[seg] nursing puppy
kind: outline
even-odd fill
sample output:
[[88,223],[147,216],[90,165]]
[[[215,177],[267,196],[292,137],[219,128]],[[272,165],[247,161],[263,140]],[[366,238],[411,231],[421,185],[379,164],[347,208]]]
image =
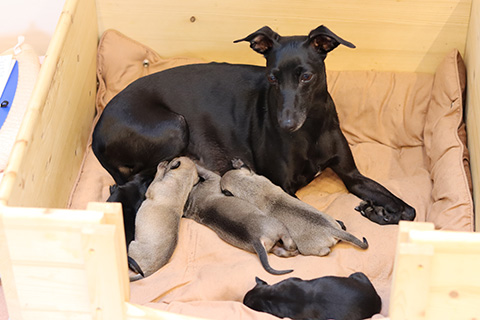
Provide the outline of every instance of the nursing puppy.
[[266,252],[272,252],[279,256],[285,257],[297,255],[296,246],[284,225],[276,219],[266,215],[251,204],[241,199],[224,195],[220,188],[220,181],[221,177],[217,174],[197,165],[197,171],[200,177],[200,182],[193,187],[186,205],[184,216],[194,220],[212,229],[223,240],[232,245],[250,252],[257,253],[265,270],[274,275],[289,273],[294,270],[275,270],[269,264]]
[[[158,166],[157,172],[145,195],[145,199],[138,210],[135,222],[135,238],[128,247],[129,256],[137,262],[146,277],[152,274],[166,264],[173,253],[177,243],[179,225],[188,196],[193,186],[198,180],[195,164],[189,158],[181,157],[168,162],[161,162]],[[141,274],[130,278],[131,282],[140,279]]]
[[135,221],[137,212],[142,203],[145,199],[145,194],[153,179],[153,175],[139,173],[134,176],[133,179],[122,185],[118,185],[116,184],[110,187],[110,195],[106,202],[118,202],[122,204],[124,227],[126,243],[127,247],[134,238],[135,228]]
[[238,169],[231,170],[224,174],[221,180],[221,188],[223,192],[228,193],[236,197],[249,201],[268,215],[275,217],[285,225],[298,248],[298,251],[303,255],[314,255],[323,256],[329,254],[331,250],[330,247],[334,246],[340,239],[354,244],[363,249],[368,249],[368,244],[365,238],[361,241],[351,234],[343,230],[340,223],[328,215],[294,197],[287,194],[279,187],[263,176],[256,174],[244,166],[242,161],[233,161],[233,166]]
[[342,320],[357,320],[369,318],[381,311],[381,299],[369,279],[362,272],[356,272],[347,277],[328,276],[306,281],[299,278],[289,278],[273,285],[269,285],[263,280],[256,278],[256,286],[245,295],[243,303],[252,309],[269,313],[281,318],[325,320],[329,319]]

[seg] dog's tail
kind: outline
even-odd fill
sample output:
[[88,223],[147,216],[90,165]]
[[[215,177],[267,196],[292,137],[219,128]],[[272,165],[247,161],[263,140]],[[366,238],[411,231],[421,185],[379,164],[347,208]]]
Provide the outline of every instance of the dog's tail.
[[332,230],[332,235],[337,239],[352,243],[362,249],[366,249],[370,246],[369,245],[366,238],[364,237],[363,236],[363,241],[359,239],[350,233],[341,229],[336,229],[336,228]]
[[274,275],[281,275],[289,273],[293,271],[292,269],[288,270],[279,270],[273,269],[270,265],[268,261],[268,258],[266,250],[264,246],[259,239],[258,241],[254,241],[253,246],[254,249],[259,257],[261,263],[265,270],[270,273]]

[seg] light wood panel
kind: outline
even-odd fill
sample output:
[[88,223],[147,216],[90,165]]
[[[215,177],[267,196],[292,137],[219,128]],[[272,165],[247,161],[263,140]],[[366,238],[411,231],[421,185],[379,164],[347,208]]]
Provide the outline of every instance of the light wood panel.
[[[474,186],[475,212],[480,213],[480,123],[480,0],[473,0],[465,55],[465,61],[467,69],[467,108],[466,113],[467,119],[468,145],[470,153],[472,175]],[[480,220],[477,216],[476,221],[476,231],[480,231]]]
[[326,61],[330,70],[375,70],[432,72],[447,53],[456,47],[463,55],[470,11],[470,0],[440,0],[436,1],[416,0],[378,0],[358,1],[342,0],[338,1],[320,0],[280,1],[190,0],[175,1],[163,0],[144,0],[140,2],[128,0],[97,0],[100,34],[108,28],[114,28],[143,43],[150,46],[164,56],[187,56],[219,61],[264,64],[263,58],[249,49],[248,44],[232,44],[233,40],[241,38],[267,24],[282,35],[305,34],[323,23],[340,36],[352,42],[358,47],[354,50],[343,47],[332,52]]
[[94,104],[96,88],[96,66],[97,24],[94,1],[90,0],[81,1],[75,0],[66,2],[42,67],[27,110],[9,160],[0,188],[0,202],[13,206],[60,207],[66,206],[70,192],[80,167],[91,127],[95,109]]
[[86,211],[59,209],[39,209],[1,206],[0,211],[0,238],[2,242],[0,265],[0,270],[11,319],[27,320],[50,319],[123,319],[127,308],[125,304],[129,297],[129,292],[125,242],[117,241],[123,231],[121,227],[123,219],[120,204],[91,203]]
[[389,315],[392,320],[427,320],[448,319],[465,320],[478,319],[480,315],[478,304],[480,297],[480,279],[477,275],[480,267],[480,234],[468,232],[434,231],[433,224],[422,224],[401,221],[400,227],[393,278]]

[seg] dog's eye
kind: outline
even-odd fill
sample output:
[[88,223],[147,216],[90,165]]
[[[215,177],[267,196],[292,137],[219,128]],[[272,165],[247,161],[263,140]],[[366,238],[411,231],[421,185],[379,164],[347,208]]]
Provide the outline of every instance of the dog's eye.
[[302,74],[300,79],[302,83],[307,83],[311,81],[313,77],[313,74],[311,73],[305,73],[303,74]]
[[272,74],[271,74],[267,76],[267,80],[272,84],[276,84],[278,81],[276,77]]

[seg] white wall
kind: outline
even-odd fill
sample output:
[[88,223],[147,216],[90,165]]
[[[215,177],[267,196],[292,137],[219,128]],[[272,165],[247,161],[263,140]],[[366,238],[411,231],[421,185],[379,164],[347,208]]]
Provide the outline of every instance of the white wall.
[[0,53],[14,46],[17,42],[17,38],[20,34],[25,36],[25,42],[33,46],[38,55],[44,55],[54,31],[59,17],[64,5],[65,0],[0,0]]

